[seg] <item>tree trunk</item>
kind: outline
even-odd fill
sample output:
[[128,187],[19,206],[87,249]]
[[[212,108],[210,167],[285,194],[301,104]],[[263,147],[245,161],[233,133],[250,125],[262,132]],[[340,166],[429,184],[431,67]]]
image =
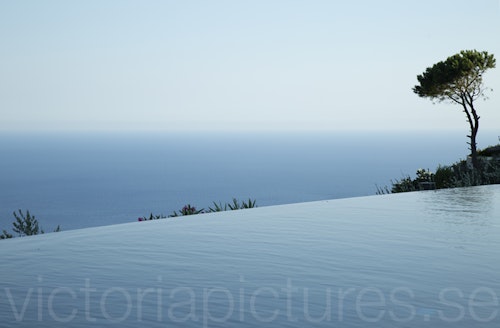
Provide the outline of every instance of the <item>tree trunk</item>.
[[476,137],[478,129],[477,130],[477,125],[472,129],[470,137],[470,143],[471,157],[473,166],[475,169],[479,169],[481,167],[480,166],[477,154],[477,150]]
[[480,165],[477,154],[477,144],[476,139],[479,127],[479,117],[473,105],[473,101],[472,97],[467,98],[468,95],[462,95],[462,105],[467,117],[468,122],[470,126],[471,133],[468,137],[470,138],[470,144],[469,142],[471,152],[470,157],[471,155],[472,163],[474,169],[480,169]]

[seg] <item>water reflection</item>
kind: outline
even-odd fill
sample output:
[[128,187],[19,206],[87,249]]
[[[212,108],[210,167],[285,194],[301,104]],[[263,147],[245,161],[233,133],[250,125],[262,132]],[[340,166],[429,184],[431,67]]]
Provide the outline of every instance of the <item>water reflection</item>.
[[440,190],[439,193],[439,197],[436,197],[436,192],[422,193],[423,208],[432,215],[438,215],[438,217],[447,217],[452,219],[459,218],[487,218],[488,214],[492,211],[494,203],[493,201],[495,196],[494,190],[483,186],[477,187],[459,188]]
[[419,205],[425,215],[425,220],[434,231],[439,239],[447,242],[456,247],[463,247],[472,242],[476,242],[490,234],[490,228],[497,224],[498,219],[495,215],[495,197],[499,197],[495,193],[495,189],[484,186],[459,188],[425,192],[420,193]]

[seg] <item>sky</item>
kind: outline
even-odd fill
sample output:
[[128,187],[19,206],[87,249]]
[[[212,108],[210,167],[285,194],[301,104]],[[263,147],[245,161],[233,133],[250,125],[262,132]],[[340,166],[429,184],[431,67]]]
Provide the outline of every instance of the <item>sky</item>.
[[479,101],[477,107],[481,117],[481,129],[500,130],[500,0],[361,0],[353,1],[315,0],[143,0],[92,0],[78,1],[0,0],[0,131],[255,131],[341,131],[438,130],[467,129],[465,114],[454,104],[434,104],[428,99],[418,98],[412,91],[417,76],[430,66],[464,49],[484,50],[496,55],[499,67],[485,73],[485,85],[493,89],[487,101]]

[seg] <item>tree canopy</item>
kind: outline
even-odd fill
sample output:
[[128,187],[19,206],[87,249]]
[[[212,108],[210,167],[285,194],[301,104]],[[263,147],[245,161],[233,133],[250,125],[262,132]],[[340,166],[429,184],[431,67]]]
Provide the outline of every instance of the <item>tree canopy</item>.
[[468,137],[470,138],[470,147],[473,166],[479,168],[477,153],[476,137],[479,126],[479,116],[474,106],[474,101],[484,96],[483,75],[486,70],[494,68],[496,63],[493,55],[489,54],[485,51],[480,52],[476,50],[464,50],[459,53],[449,57],[444,61],[438,62],[431,67],[427,68],[423,74],[416,76],[419,84],[414,86],[413,90],[418,96],[440,101],[449,101],[459,104],[462,108],[467,117],[471,133]]
[[420,84],[415,86],[413,90],[418,96],[436,99],[440,101],[449,100],[460,104],[469,103],[484,95],[484,90],[482,76],[486,70],[495,67],[495,59],[493,55],[489,54],[485,51],[481,52],[474,50],[464,50],[459,53],[449,57],[444,61],[439,62],[431,67],[427,68],[425,72],[417,77]]

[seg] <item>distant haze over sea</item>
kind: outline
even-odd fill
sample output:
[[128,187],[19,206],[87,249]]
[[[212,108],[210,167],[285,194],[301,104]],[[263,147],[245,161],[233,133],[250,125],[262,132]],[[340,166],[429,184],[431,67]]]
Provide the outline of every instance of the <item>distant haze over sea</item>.
[[[203,133],[128,134],[124,133],[36,134],[6,133],[0,134],[0,229],[10,229],[14,210],[29,209],[48,232],[60,223],[63,230],[130,222],[150,213],[168,215],[188,203],[199,208],[206,208],[212,205],[212,201],[229,202],[235,197],[241,200],[256,199],[258,206],[262,206],[338,198],[372,195],[376,193],[376,185],[383,186],[405,174],[413,175],[418,168],[434,169],[440,164],[446,165],[465,158],[468,153],[465,130],[440,132],[346,133]],[[498,131],[479,131],[479,148],[498,143]]]

